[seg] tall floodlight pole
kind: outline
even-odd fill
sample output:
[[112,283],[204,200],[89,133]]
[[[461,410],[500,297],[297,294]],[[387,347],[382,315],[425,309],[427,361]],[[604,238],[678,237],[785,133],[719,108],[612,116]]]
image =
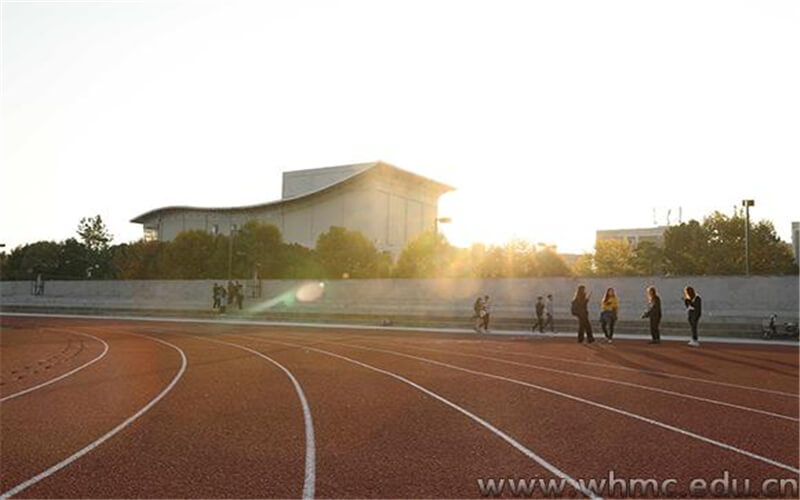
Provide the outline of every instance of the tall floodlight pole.
[[754,200],[743,200],[742,204],[745,208],[745,273],[748,277],[750,274],[750,253],[749,249],[750,229],[750,225],[749,208],[754,206]]

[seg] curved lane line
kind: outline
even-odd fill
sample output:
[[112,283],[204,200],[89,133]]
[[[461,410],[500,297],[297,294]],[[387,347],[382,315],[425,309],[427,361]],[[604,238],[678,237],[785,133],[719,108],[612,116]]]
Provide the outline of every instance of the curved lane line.
[[672,425],[631,412],[542,386],[511,378],[465,368],[438,361],[393,351],[346,344],[340,344],[341,346],[385,353],[416,360],[431,364],[445,367],[472,374],[500,380],[535,389],[619,414],[681,434],[748,457],[791,472],[795,474],[800,474],[800,469],[792,466],[736,447]]
[[5,492],[0,495],[0,499],[5,499],[11,497],[64,468],[93,450],[122,430],[144,414],[166,395],[171,391],[186,370],[187,364],[187,359],[183,350],[176,346],[170,343],[157,338],[146,335],[141,335],[129,332],[119,332],[122,333],[147,338],[151,340],[159,342],[172,348],[180,354],[181,358],[181,366],[179,370],[168,385],[156,396],[142,408],[102,436],[77,452],[56,464]]
[[248,340],[254,340],[304,349],[341,359],[348,362],[391,377],[420,391],[436,400],[466,416],[476,422],[549,471],[559,478],[565,480],[574,488],[588,497],[593,499],[598,498],[596,494],[543,458],[504,432],[487,421],[434,392],[402,376],[342,355],[327,351],[307,346],[257,338],[248,337]]
[[796,422],[800,422],[798,418],[782,414],[708,398],[702,397],[680,392],[650,386],[627,382],[606,378],[577,373],[526,363],[522,363],[504,359],[456,351],[445,351],[434,349],[412,346],[401,346],[407,348],[443,354],[464,356],[493,361],[501,363],[555,373],[572,377],[583,378],[613,384],[636,388],[683,398],[695,400],[711,404],[723,406]]
[[304,417],[305,435],[306,441],[305,464],[303,495],[303,499],[313,499],[315,495],[315,472],[316,474],[315,442],[313,424],[310,408],[304,393],[299,383],[292,373],[285,367],[275,360],[258,351],[239,344],[213,339],[190,335],[191,337],[207,341],[239,348],[262,358],[273,364],[283,371],[289,379],[293,385],[301,404]]
[[[0,398],[0,403],[7,401],[42,388],[72,375],[98,361],[104,357],[109,350],[108,344],[103,340],[91,334],[64,329],[59,329],[62,331],[89,337],[102,343],[104,347],[103,351],[100,355],[78,367],[63,374],[32,387],[23,390]],[[50,329],[48,330],[59,331],[58,329]]]

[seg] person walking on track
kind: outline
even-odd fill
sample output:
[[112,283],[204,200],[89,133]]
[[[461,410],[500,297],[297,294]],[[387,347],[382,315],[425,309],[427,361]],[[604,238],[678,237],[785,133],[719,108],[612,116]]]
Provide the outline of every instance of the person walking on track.
[[698,325],[702,312],[702,299],[695,291],[693,287],[687,286],[684,291],[684,302],[688,316],[688,320],[690,325],[692,337],[688,344],[691,347],[699,347],[698,332]]
[[590,295],[587,295],[585,285],[579,285],[576,290],[576,292],[572,302],[571,309],[572,315],[577,317],[578,321],[578,342],[582,343],[584,338],[584,334],[586,334],[588,345],[594,342],[591,323],[590,324],[588,313],[588,303]]
[[605,293],[600,305],[601,311],[600,317],[601,327],[605,336],[607,343],[613,343],[614,326],[617,320],[618,314],[618,299],[613,288],[608,288]]
[[554,322],[554,314],[553,297],[551,293],[546,296],[545,309],[545,323],[543,327],[544,328],[550,327],[552,333],[555,333]]
[[650,344],[660,344],[660,322],[662,317],[661,300],[654,286],[648,287],[646,292],[648,303],[648,307],[642,317],[645,318],[649,318],[649,321],[651,337]]
[[538,296],[535,305],[535,322],[531,328],[531,332],[535,332],[536,328],[538,327],[540,333],[544,333],[544,316],[545,306],[542,296]]

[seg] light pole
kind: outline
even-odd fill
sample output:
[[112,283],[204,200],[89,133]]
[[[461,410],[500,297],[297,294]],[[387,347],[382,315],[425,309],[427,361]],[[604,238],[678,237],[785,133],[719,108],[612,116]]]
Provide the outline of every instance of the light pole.
[[439,223],[446,224],[452,222],[452,218],[448,217],[437,217],[435,219],[434,242],[435,246],[434,250],[437,269],[441,267],[441,260],[440,256],[438,235],[439,233]]
[[750,274],[750,258],[749,245],[750,233],[749,210],[750,207],[754,206],[754,200],[743,200],[742,204],[745,208],[745,273],[748,277]]

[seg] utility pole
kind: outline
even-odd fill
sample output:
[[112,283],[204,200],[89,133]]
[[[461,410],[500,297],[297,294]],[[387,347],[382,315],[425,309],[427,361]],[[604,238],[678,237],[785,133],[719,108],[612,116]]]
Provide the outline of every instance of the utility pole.
[[745,208],[745,275],[750,276],[750,254],[749,250],[750,228],[749,208],[755,204],[753,200],[743,200],[742,204]]

